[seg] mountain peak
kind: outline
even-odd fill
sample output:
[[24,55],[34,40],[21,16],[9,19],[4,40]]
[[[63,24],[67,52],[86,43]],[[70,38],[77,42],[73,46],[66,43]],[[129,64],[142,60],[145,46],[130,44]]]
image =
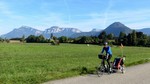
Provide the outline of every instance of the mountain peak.
[[61,27],[58,26],[53,26],[49,28],[53,29],[57,29]]
[[57,26],[53,26],[45,30],[45,33],[57,33],[63,30],[63,29]]
[[26,26],[22,25],[24,26],[19,27],[19,29],[31,29],[33,27]]
[[81,31],[75,28],[64,28],[56,26],[53,26],[49,28],[44,31],[43,34],[47,39],[52,32],[54,36],[58,37],[65,36],[69,37],[73,34],[78,33],[82,32]]
[[131,29],[120,22],[115,22],[113,23],[107,27],[104,31],[106,31],[107,34],[113,33],[115,36],[119,36],[119,33],[122,32],[126,33],[127,34],[132,32],[132,30]]
[[109,26],[108,27],[118,28],[123,27],[127,27],[125,25],[120,22],[115,22],[113,23]]

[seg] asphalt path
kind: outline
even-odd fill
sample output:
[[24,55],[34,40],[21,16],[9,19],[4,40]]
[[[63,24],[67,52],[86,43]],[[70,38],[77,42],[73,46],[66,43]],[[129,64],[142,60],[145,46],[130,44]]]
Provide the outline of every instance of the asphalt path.
[[126,68],[126,71],[123,75],[122,73],[118,71],[117,73],[109,74],[111,75],[105,74],[101,77],[99,77],[95,74],[90,74],[85,76],[81,76],[69,78],[58,80],[47,82],[42,84],[150,84],[150,63],[145,63],[147,64],[143,64],[139,65]]

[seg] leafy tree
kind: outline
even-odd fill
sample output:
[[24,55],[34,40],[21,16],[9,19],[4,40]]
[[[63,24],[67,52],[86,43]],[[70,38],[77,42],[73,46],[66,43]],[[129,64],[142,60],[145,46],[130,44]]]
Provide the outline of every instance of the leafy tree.
[[126,35],[124,32],[120,32],[119,37],[121,39],[122,39],[127,36]]
[[146,46],[150,47],[150,36],[147,36],[147,42]]
[[32,35],[31,35],[27,37],[26,40],[27,43],[31,43],[36,42],[36,36]]
[[68,38],[65,36],[61,36],[59,39],[60,42],[63,43],[64,43],[68,42]]
[[107,35],[107,37],[109,40],[113,40],[114,39],[114,35],[111,33]]
[[127,37],[128,41],[127,42],[130,47],[132,44],[132,36],[130,32]]
[[90,37],[92,38],[92,43],[97,44],[99,44],[99,38],[95,36]]
[[54,35],[53,37],[53,33],[51,33],[50,38],[51,39],[53,39]]
[[45,41],[45,39],[43,35],[38,36],[36,38],[36,42],[40,43],[44,43]]
[[138,41],[138,45],[142,46],[146,46],[147,42],[147,40],[145,39],[141,39]]
[[94,42],[95,41],[91,38],[93,37],[87,36],[86,39],[85,43],[89,43],[90,44]]
[[137,45],[144,46],[147,44],[148,40],[148,36],[144,34],[142,33],[144,32],[136,32],[137,38]]
[[142,37],[143,39],[143,34],[144,36],[143,32],[136,32],[137,38],[141,39]]
[[25,42],[25,35],[23,35],[20,41],[23,42]]
[[73,43],[75,40],[75,38],[68,38],[68,43]]
[[83,36],[79,41],[79,43],[86,43],[86,38],[87,40],[86,36]]
[[102,31],[98,37],[99,37],[101,43],[105,43],[103,42],[107,41],[107,35],[105,31]]
[[57,40],[57,37],[55,36],[53,36],[53,40]]
[[46,42],[46,41],[43,35],[37,36],[31,35],[27,37],[26,40],[27,43],[42,43]]
[[77,38],[75,42],[78,43],[82,44],[89,43],[89,44],[94,43],[94,39],[90,36],[81,36],[83,37],[78,37],[78,40]]
[[132,32],[132,45],[136,46],[137,44],[137,38],[136,31],[134,29]]
[[121,44],[121,43],[125,45],[127,45],[128,41],[127,43],[127,38],[126,33],[122,32],[120,32],[118,40],[118,43]]
[[0,42],[4,42],[4,39],[0,37]]

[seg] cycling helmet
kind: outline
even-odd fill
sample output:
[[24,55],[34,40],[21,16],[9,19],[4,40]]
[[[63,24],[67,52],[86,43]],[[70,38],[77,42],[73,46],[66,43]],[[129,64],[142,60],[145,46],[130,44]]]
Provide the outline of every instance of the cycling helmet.
[[109,43],[105,42],[104,41],[104,45],[107,45]]

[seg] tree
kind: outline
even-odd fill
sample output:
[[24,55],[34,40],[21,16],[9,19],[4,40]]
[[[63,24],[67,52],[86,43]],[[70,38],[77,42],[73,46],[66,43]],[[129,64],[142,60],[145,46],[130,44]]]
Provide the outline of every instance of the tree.
[[137,38],[141,39],[142,37],[143,39],[143,34],[144,36],[143,32],[136,32]]
[[134,29],[132,32],[132,45],[136,46],[137,44],[137,38],[136,31]]
[[119,37],[121,39],[122,39],[127,36],[126,35],[124,32],[120,32]]
[[83,36],[79,38],[78,36],[78,40],[77,38],[75,42],[78,43],[82,44],[89,43],[89,44],[94,43],[94,39],[90,36]]
[[46,40],[43,35],[38,36],[32,35],[31,35],[27,37],[26,40],[27,43],[42,43],[46,42]]
[[0,37],[0,42],[4,42],[4,39]]
[[25,35],[23,35],[20,41],[23,42],[25,42]]
[[90,44],[94,42],[94,41],[91,36],[87,36],[85,42],[85,43],[89,43]]
[[147,45],[146,46],[150,47],[150,36],[148,36],[147,39]]
[[138,41],[138,45],[142,46],[146,46],[147,42],[147,40],[145,39],[141,39]]
[[126,45],[127,45],[128,41],[127,43],[127,38],[126,33],[122,32],[120,32],[118,40],[119,44],[123,43],[121,44]]
[[68,38],[68,43],[73,43],[75,40],[75,38]]
[[63,43],[64,43],[68,42],[68,38],[65,36],[61,36],[59,39],[60,42]]
[[57,37],[55,36],[53,36],[53,40],[57,40]]
[[53,39],[54,35],[53,37],[53,33],[51,33],[50,38],[51,39]]
[[105,31],[102,31],[98,37],[99,37],[101,43],[103,43],[107,41],[107,35]]
[[99,38],[95,36],[90,37],[92,38],[92,43],[97,44],[99,44]]
[[45,39],[43,35],[38,36],[36,38],[36,42],[40,43],[44,43],[45,41]]
[[114,39],[114,35],[111,33],[107,35],[107,38],[110,40]]
[[137,36],[137,45],[143,46],[147,46],[145,45],[148,44],[149,40],[149,37],[145,34],[142,33],[144,32],[136,32]]
[[127,42],[130,47],[132,44],[132,36],[130,32],[127,37],[128,41],[127,39]]
[[26,40],[27,43],[31,43],[36,42],[36,36],[32,35],[31,35],[27,37]]

